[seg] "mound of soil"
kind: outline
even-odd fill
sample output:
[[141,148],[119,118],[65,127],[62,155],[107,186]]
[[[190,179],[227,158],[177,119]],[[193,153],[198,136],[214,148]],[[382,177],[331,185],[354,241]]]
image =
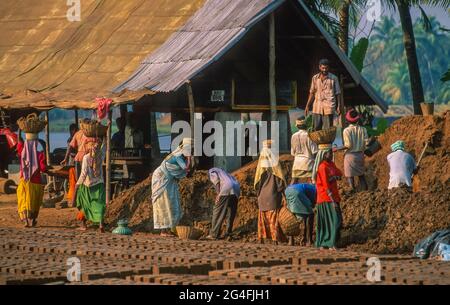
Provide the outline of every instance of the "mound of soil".
[[[366,159],[367,175],[371,190],[349,195],[346,182],[340,182],[344,223],[341,242],[342,246],[373,253],[410,253],[418,241],[437,230],[450,227],[450,171],[449,162],[450,136],[450,113],[447,112],[440,116],[409,116],[398,120],[378,139],[383,148],[371,158]],[[151,198],[151,176],[139,184],[126,191],[108,205],[106,221],[112,225],[122,218],[129,219],[131,227],[135,230],[148,232],[153,230]],[[182,224],[196,224],[207,231],[211,217],[215,194],[208,180],[206,171],[197,171],[191,178],[181,179],[180,184],[181,202],[184,213]],[[420,191],[414,193],[405,189],[387,190],[389,171],[386,157],[390,152],[390,145],[397,140],[405,141],[407,150],[418,158],[426,141],[430,140],[430,145],[421,162],[418,176],[420,183]],[[258,210],[253,183],[257,160],[232,173],[241,184],[241,195],[234,227],[236,235],[247,241],[255,239]],[[281,155],[280,160],[288,178],[289,177],[293,159],[288,155]],[[335,156],[337,166],[343,169],[343,154],[338,152]]]

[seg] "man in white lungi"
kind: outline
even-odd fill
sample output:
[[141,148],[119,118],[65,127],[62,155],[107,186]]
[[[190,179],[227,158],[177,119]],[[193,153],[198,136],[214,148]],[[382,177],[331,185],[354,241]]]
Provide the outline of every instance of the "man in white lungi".
[[295,157],[292,169],[292,177],[291,184],[302,183],[306,183],[311,182],[311,179],[315,156],[318,150],[317,145],[309,138],[307,130],[305,117],[301,115],[296,121],[296,127],[300,130],[292,135],[291,142],[291,155]]
[[346,113],[346,120],[350,125],[343,130],[343,140],[346,150],[344,158],[344,173],[351,187],[352,191],[356,191],[355,182],[355,177],[358,177],[360,188],[362,190],[367,190],[368,186],[364,174],[365,174],[364,153],[368,140],[368,134],[366,128],[359,125],[360,115],[356,110],[352,109]]

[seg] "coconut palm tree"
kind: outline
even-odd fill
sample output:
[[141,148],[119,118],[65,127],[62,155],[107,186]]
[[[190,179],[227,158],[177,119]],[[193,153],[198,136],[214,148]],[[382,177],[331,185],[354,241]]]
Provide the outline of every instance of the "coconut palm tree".
[[411,7],[423,4],[448,8],[450,4],[450,0],[384,0],[383,2],[387,5],[397,10],[399,14],[403,33],[403,40],[408,67],[413,104],[414,114],[421,114],[420,103],[424,102],[424,95],[420,71],[418,62],[414,32],[410,10]]

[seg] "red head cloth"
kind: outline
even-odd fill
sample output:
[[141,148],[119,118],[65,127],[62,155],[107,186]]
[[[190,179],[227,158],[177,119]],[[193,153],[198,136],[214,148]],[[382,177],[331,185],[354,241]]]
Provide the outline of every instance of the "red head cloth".
[[361,117],[356,110],[352,109],[346,113],[346,120],[350,123],[356,123]]
[[109,111],[109,107],[112,102],[112,99],[102,98],[96,98],[97,106],[97,116],[100,120],[104,118],[105,118]]

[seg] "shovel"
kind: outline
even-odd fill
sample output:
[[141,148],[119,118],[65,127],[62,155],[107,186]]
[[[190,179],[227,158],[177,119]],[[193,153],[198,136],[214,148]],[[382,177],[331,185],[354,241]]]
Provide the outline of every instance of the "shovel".
[[[420,179],[418,175],[413,173],[412,180],[413,178],[412,185],[413,192],[419,192],[420,190]],[[427,141],[422,151],[416,164],[416,167],[419,167],[421,161],[428,147],[430,141]]]

